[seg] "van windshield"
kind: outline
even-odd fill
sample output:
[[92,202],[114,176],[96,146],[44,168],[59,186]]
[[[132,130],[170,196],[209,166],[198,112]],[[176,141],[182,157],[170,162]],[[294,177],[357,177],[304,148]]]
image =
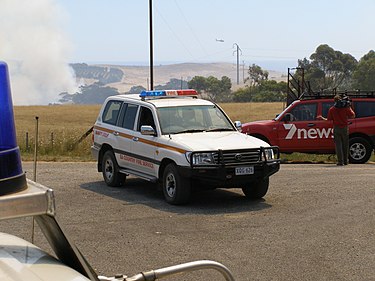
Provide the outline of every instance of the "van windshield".
[[287,107],[279,114],[272,120],[279,121],[282,115],[283,117],[284,115],[284,113],[289,111],[290,107],[296,102],[291,103],[288,107]]
[[215,131],[234,131],[235,129],[231,122],[221,110],[215,105],[201,105],[197,106],[188,106],[166,107],[158,108],[158,116],[162,134],[174,134],[192,132]]

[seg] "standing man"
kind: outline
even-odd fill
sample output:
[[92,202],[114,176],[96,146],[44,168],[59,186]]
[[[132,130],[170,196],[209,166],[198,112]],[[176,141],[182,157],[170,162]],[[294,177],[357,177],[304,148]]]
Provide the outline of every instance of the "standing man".
[[327,119],[333,121],[333,125],[334,139],[337,158],[337,165],[339,166],[348,165],[349,143],[348,118],[355,118],[355,114],[351,107],[351,102],[347,99],[342,99],[338,94],[334,98],[334,105],[329,109]]

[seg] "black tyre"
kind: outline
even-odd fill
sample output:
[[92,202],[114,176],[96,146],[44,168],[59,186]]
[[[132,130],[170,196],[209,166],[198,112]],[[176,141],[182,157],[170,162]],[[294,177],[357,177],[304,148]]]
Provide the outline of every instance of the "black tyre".
[[119,172],[119,168],[117,162],[113,153],[110,149],[104,153],[102,161],[102,172],[104,180],[108,186],[116,187],[124,184],[126,177],[126,175]]
[[162,188],[165,199],[169,204],[178,205],[187,203],[190,199],[191,195],[191,183],[190,179],[185,178],[181,177],[177,170],[177,168],[175,164],[172,163],[167,165],[164,171],[163,176]]
[[247,186],[242,188],[243,193],[249,198],[252,199],[259,199],[265,196],[268,190],[269,184],[269,179],[267,176],[267,178],[259,180],[259,181],[252,183],[251,183]]
[[370,158],[373,150],[370,144],[366,139],[359,137],[354,137],[349,140],[349,162],[352,163],[357,164],[366,163]]

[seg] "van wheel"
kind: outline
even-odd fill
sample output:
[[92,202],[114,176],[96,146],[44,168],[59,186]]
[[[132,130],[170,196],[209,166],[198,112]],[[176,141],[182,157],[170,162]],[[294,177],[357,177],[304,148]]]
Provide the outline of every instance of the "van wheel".
[[178,205],[187,203],[189,201],[191,194],[191,183],[190,179],[185,178],[181,177],[177,170],[176,164],[170,163],[166,167],[163,174],[163,181],[162,186],[163,192],[165,199],[169,204]]
[[349,140],[349,161],[350,163],[359,164],[366,163],[370,158],[373,150],[370,144],[366,139],[359,137],[354,137]]
[[102,172],[104,180],[108,186],[116,187],[124,184],[126,177],[126,175],[119,172],[119,168],[117,162],[113,153],[110,149],[104,153],[102,161]]
[[252,199],[260,199],[265,196],[268,190],[269,184],[269,177],[268,177],[266,178],[265,178],[253,183],[249,183],[249,185],[245,187],[242,188],[243,193],[249,198]]

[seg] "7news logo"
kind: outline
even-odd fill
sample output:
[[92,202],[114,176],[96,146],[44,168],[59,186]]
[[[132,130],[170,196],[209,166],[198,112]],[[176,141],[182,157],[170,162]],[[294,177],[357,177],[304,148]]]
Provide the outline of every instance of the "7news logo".
[[309,139],[328,138],[333,138],[333,128],[319,128],[315,129],[315,128],[306,129],[302,128],[298,129],[297,128],[294,124],[283,124],[284,128],[289,131],[287,135],[286,135],[285,139],[292,139],[295,137],[298,139]]

